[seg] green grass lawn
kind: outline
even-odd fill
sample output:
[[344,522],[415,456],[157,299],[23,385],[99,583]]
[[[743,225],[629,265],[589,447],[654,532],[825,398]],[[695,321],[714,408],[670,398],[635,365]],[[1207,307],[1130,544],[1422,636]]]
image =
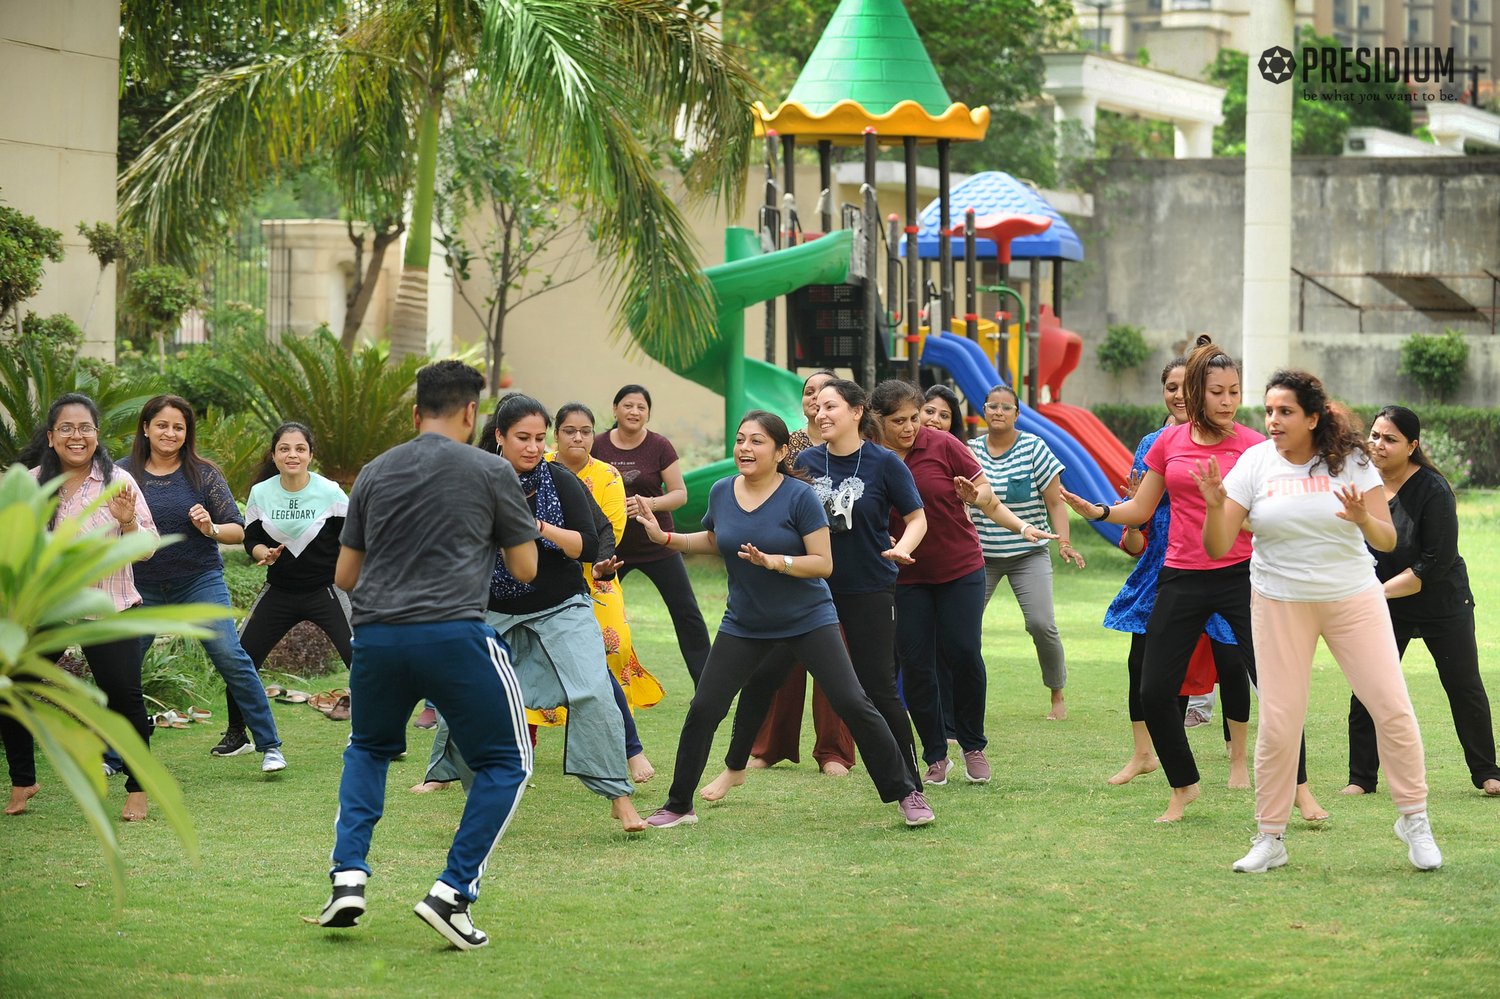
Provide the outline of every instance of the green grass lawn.
[[[291,769],[263,779],[255,756],[213,760],[216,725],[158,733],[152,747],[183,785],[203,846],[203,865],[189,867],[169,829],[158,819],[120,829],[129,872],[127,905],[118,915],[93,838],[44,765],[43,790],[23,817],[0,817],[0,997],[51,994],[124,996],[485,995],[963,996],[1012,995],[1495,995],[1500,923],[1500,804],[1471,787],[1432,662],[1418,642],[1407,655],[1406,675],[1425,733],[1433,821],[1446,866],[1425,875],[1409,867],[1387,794],[1345,799],[1347,685],[1326,653],[1316,663],[1307,737],[1312,785],[1334,816],[1314,829],[1295,820],[1287,835],[1291,865],[1258,877],[1230,872],[1253,832],[1253,792],[1226,790],[1227,762],[1217,723],[1190,732],[1204,775],[1204,794],[1178,826],[1154,825],[1168,793],[1160,772],[1115,789],[1104,782],[1128,756],[1124,636],[1100,628],[1101,612],[1128,570],[1128,562],[1075,523],[1089,569],[1058,568],[1057,614],[1070,660],[1069,721],[1045,722],[1046,694],[1016,607],[1003,588],[986,618],[991,785],[932,788],[937,823],[909,831],[894,806],[880,804],[861,767],[847,780],[821,777],[810,761],[810,721],[803,764],[756,773],[723,804],[699,808],[699,825],[626,837],[609,818],[607,803],[560,773],[561,733],[543,732],[533,787],[492,859],[475,919],[494,941],[484,951],[456,954],[410,913],[438,872],[463,803],[460,792],[408,795],[422,773],[431,735],[410,729],[410,756],[391,767],[387,815],[376,830],[366,926],[333,933],[301,922],[324,902],[341,752],[348,729],[305,707],[276,706]],[[627,584],[641,660],[667,684],[667,700],[637,718],[659,776],[637,796],[642,813],[662,803],[690,686],[659,600],[644,580]],[[1462,503],[1463,547],[1478,592],[1481,662],[1493,663],[1500,632],[1493,601],[1500,567],[1500,494],[1470,493]],[[706,618],[715,623],[725,600],[722,568],[706,562],[692,569]],[[111,807],[118,812],[124,789],[114,780]]]

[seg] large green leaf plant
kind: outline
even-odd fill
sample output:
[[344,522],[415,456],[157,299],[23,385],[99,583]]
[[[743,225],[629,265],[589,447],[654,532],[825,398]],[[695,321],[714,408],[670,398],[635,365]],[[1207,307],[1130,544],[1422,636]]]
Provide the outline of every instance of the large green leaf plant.
[[117,904],[124,898],[124,864],[114,826],[105,806],[107,790],[99,763],[106,744],[117,750],[194,862],[199,854],[196,834],[178,784],[154,758],[127,719],[105,708],[101,692],[57,667],[50,658],[72,647],[158,634],[211,637],[201,624],[229,613],[218,605],[157,606],[117,612],[110,597],[94,586],[103,578],[148,555],[161,542],[147,531],[124,534],[82,530],[86,518],[116,490],[110,489],[80,514],[60,519],[49,531],[60,480],[39,484],[26,469],[14,465],[0,479],[0,712],[26,728],[77,805],[100,845],[114,885]]

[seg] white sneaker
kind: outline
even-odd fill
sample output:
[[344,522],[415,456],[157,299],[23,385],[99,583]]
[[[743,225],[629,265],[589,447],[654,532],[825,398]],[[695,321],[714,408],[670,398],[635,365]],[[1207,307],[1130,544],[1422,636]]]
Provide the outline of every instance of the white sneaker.
[[1271,869],[1287,865],[1288,855],[1282,836],[1259,831],[1253,839],[1250,851],[1242,858],[1233,864],[1233,871],[1244,873],[1263,873]]
[[1401,816],[1395,824],[1394,829],[1396,836],[1409,846],[1408,855],[1411,863],[1419,870],[1435,870],[1442,866],[1442,856],[1433,836],[1428,815],[1424,812]]
[[268,749],[264,754],[261,768],[263,773],[274,773],[286,769],[288,763],[279,748]]

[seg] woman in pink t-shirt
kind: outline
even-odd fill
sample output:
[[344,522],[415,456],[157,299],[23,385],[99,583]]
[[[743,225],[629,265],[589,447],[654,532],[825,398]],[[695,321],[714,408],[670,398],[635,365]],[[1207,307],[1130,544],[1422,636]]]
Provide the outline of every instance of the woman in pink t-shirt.
[[[1201,335],[1185,366],[1184,391],[1188,422],[1164,430],[1145,457],[1147,472],[1132,499],[1114,504],[1095,504],[1064,490],[1063,497],[1076,512],[1090,520],[1139,525],[1149,520],[1164,492],[1171,500],[1172,513],[1165,564],[1160,572],[1156,602],[1148,622],[1141,685],[1141,702],[1147,728],[1172,790],[1168,806],[1157,822],[1177,822],[1200,792],[1198,768],[1185,733],[1178,699],[1194,648],[1210,617],[1217,612],[1228,622],[1245,654],[1241,658],[1253,684],[1255,664],[1251,653],[1249,535],[1241,534],[1227,551],[1210,559],[1201,540],[1206,505],[1192,476],[1198,464],[1216,460],[1220,468],[1231,468],[1245,450],[1265,439],[1260,433],[1234,422],[1241,394],[1239,367],[1225,351]],[[1304,761],[1299,757],[1296,803],[1305,820],[1327,818],[1307,787]]]

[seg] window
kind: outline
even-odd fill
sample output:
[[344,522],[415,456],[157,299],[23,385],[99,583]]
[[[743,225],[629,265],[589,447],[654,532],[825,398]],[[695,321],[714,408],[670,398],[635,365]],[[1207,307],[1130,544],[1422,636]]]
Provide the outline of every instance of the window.
[[1092,27],[1082,29],[1080,33],[1084,49],[1091,51],[1111,51],[1111,35],[1112,29],[1108,27],[1101,29]]

